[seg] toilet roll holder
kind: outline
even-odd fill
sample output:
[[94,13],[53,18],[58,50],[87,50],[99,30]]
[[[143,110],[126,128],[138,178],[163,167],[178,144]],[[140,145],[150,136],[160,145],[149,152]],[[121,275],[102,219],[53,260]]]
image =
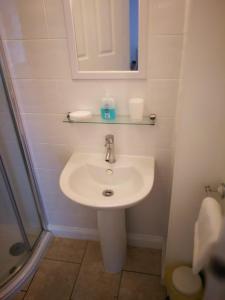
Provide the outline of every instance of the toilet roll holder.
[[213,193],[218,193],[223,200],[225,197],[225,183],[221,183],[221,185],[220,183],[215,191],[215,189],[211,189],[213,188],[209,185],[206,185],[204,188],[206,193],[208,194]]

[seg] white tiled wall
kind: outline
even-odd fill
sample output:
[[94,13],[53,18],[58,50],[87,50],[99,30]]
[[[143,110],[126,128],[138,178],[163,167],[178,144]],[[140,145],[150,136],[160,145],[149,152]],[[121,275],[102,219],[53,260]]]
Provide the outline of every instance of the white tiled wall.
[[[59,225],[92,228],[96,228],[96,219],[95,212],[75,204],[63,196],[59,189],[58,182],[59,174],[69,156],[74,150],[81,151],[104,151],[104,136],[108,133],[115,133],[116,153],[122,153],[152,155],[156,158],[157,164],[155,187],[149,199],[128,211],[128,226],[130,232],[163,236],[166,235],[171,181],[173,124],[175,115],[182,46],[185,0],[149,0],[149,43],[148,78],[144,80],[71,80],[63,11],[61,0],[0,0],[1,29],[8,61],[28,139],[32,150],[33,159],[49,221],[52,225]],[[97,113],[100,101],[106,90],[116,99],[119,113],[127,113],[128,98],[138,96],[145,98],[147,112],[156,112],[158,116],[158,123],[155,127],[91,125],[74,125],[62,123],[65,112],[88,107]]]

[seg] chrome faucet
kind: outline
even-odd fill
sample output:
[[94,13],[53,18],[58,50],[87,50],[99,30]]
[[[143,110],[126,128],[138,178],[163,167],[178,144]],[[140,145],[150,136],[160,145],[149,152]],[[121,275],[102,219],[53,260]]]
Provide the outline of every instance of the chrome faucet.
[[114,136],[111,134],[107,135],[106,134],[105,141],[106,152],[105,161],[110,163],[111,164],[116,162],[115,156],[114,145]]

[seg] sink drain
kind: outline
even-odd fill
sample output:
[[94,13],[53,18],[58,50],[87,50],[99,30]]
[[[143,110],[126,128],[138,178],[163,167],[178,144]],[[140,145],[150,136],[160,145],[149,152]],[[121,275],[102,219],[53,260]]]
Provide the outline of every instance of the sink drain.
[[108,197],[113,196],[114,192],[111,190],[105,190],[102,192],[103,196]]

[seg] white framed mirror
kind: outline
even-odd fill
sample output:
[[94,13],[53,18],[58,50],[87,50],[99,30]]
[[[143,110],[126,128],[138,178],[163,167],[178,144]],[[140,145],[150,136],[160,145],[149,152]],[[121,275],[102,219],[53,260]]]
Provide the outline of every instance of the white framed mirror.
[[148,0],[63,0],[68,42],[72,75],[72,79],[126,79],[131,78],[144,79],[146,76],[146,68],[147,42]]

